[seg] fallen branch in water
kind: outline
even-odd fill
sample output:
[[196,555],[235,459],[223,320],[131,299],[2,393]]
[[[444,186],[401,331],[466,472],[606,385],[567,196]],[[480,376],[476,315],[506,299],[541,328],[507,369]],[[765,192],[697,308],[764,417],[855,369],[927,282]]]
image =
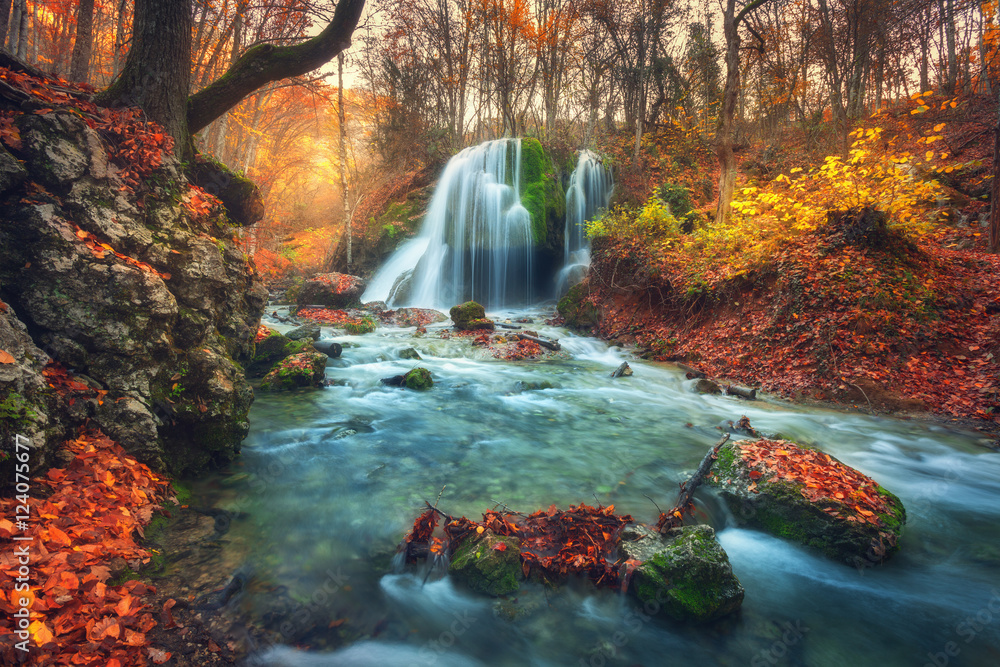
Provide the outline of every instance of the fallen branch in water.
[[710,470],[720,449],[729,440],[730,436],[727,432],[713,447],[705,456],[694,474],[683,484],[675,507],[666,513],[661,513],[657,525],[658,532],[663,533],[670,529],[683,525],[683,518],[686,513],[690,514],[693,510],[692,499],[694,493]]
[[561,346],[558,341],[554,341],[537,337],[522,333],[515,333],[514,336],[522,340],[528,340],[548,349],[555,351],[561,350]]
[[615,378],[625,376],[630,376],[634,373],[627,362],[622,362],[620,366],[614,371],[612,373],[610,377]]

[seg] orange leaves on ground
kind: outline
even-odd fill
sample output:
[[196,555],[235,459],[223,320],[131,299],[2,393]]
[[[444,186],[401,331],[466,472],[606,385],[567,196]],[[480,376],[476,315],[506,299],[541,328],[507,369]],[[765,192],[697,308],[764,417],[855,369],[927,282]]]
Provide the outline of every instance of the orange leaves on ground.
[[343,326],[344,323],[352,319],[346,311],[337,309],[315,308],[307,308],[298,310],[295,316],[312,320],[333,326]]
[[[34,665],[143,665],[147,656],[136,649],[146,647],[145,633],[157,624],[142,598],[154,590],[135,580],[119,586],[106,586],[111,570],[105,563],[116,558],[137,566],[151,557],[134,539],[156,506],[169,493],[169,483],[153,473],[99,431],[86,430],[64,446],[74,457],[66,468],[49,470],[46,476],[32,480],[33,488],[48,487],[51,494],[44,498],[29,497],[30,519],[22,523],[0,522],[0,537],[32,537],[16,544],[29,546],[33,587],[27,592],[0,598],[0,637],[4,642],[4,663],[15,664],[12,616],[23,595],[31,611],[30,630]],[[51,364],[44,373],[55,390],[68,393],[89,388],[69,377],[62,369]],[[0,591],[11,591],[19,569],[16,559],[0,559]],[[14,517],[16,498],[0,498],[0,515]]]
[[96,257],[100,259],[105,257],[109,253],[126,263],[142,270],[156,275],[165,280],[171,277],[170,273],[157,271],[153,266],[130,257],[116,251],[109,245],[101,242],[91,233],[81,229],[78,225],[74,225],[75,233],[78,238],[82,240]]
[[824,501],[818,505],[826,513],[847,521],[867,523],[882,527],[884,523],[877,517],[890,509],[879,492],[877,484],[867,476],[833,459],[825,453],[799,447],[789,441],[760,439],[755,441],[743,442],[738,445],[742,459],[755,469],[751,471],[750,478],[756,480],[768,475],[768,483],[780,480],[801,484],[800,494],[811,502]]
[[272,333],[270,329],[264,325],[259,325],[255,337],[255,343],[259,343],[268,337]]

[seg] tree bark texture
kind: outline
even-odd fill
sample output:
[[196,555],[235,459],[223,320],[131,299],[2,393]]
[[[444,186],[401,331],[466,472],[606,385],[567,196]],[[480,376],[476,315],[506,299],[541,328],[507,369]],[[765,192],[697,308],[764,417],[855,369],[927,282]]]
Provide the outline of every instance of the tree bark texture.
[[175,140],[175,153],[183,157],[191,147],[187,118],[187,102],[190,86],[191,38],[192,21],[189,0],[136,0],[132,45],[120,75],[111,86],[96,97],[97,103],[107,106],[140,106],[150,119],[160,124]]
[[78,11],[76,32],[70,68],[69,80],[88,83],[89,75],[89,69],[93,44],[93,34],[94,0],[81,0]]

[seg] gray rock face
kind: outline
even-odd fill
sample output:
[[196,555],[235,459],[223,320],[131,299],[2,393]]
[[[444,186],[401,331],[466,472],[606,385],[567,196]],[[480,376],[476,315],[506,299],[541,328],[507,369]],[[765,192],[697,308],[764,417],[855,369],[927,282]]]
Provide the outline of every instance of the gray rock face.
[[[0,450],[12,456],[15,452],[15,436],[23,436],[22,444],[30,447],[29,465],[32,473],[50,463],[51,449],[45,446],[50,442],[61,442],[68,434],[66,422],[59,418],[64,405],[60,405],[58,396],[49,390],[47,379],[41,374],[50,357],[35,345],[11,306],[3,303],[0,307]],[[0,480],[0,487],[14,483],[13,473],[6,479]]]
[[745,592],[733,572],[726,553],[716,539],[713,529],[708,525],[686,526],[672,530],[662,536],[640,526],[631,525],[622,530],[620,549],[630,559],[641,561],[632,576],[629,590],[648,606],[655,606],[674,619],[681,621],[706,622],[720,618],[740,609]]
[[0,196],[6,195],[7,192],[19,186],[27,177],[27,173],[18,161],[0,145]]
[[46,189],[25,199],[17,188],[4,195],[4,223],[0,225],[0,298],[13,305],[37,346],[51,357],[98,382],[108,393],[101,402],[85,403],[85,416],[144,462],[179,474],[231,460],[245,435],[252,392],[237,362],[248,360],[267,293],[254,274],[252,262],[236,247],[223,215],[195,217],[177,202],[189,188],[174,157],[164,154],[162,167],[148,180],[141,207],[129,201],[98,135],[76,116],[59,110],[43,115],[26,114],[17,118],[23,149],[14,154],[24,161],[26,176]]

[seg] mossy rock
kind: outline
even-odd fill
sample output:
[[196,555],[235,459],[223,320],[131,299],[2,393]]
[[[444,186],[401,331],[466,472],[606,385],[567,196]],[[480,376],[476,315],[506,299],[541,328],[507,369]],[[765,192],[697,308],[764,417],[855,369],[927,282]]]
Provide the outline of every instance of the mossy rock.
[[486,320],[484,307],[480,304],[474,301],[469,301],[462,304],[454,306],[449,310],[449,314],[453,322],[455,327],[461,330],[466,330],[470,329],[470,323],[475,320]]
[[269,336],[256,344],[253,357],[246,367],[246,376],[251,377],[261,377],[265,375],[279,362],[289,356],[306,352],[314,352],[311,339],[291,340],[278,332],[272,331]]
[[325,374],[327,355],[316,352],[309,352],[289,356],[283,360],[265,376],[260,386],[262,391],[281,391],[316,386],[322,381]]
[[744,596],[744,589],[733,572],[727,555],[717,540],[713,529],[708,525],[686,526],[674,529],[662,536],[640,526],[625,527],[622,533],[620,549],[629,558],[643,562],[633,571],[629,590],[648,608],[657,608],[675,620],[702,623],[712,621],[737,611],[741,606]]
[[420,390],[425,390],[430,389],[433,385],[433,381],[430,371],[419,366],[406,373],[403,377],[403,385],[409,389]]
[[250,180],[236,173],[220,162],[198,155],[191,165],[187,172],[193,183],[203,188],[206,192],[219,198],[225,208],[231,223],[238,226],[249,226],[263,219],[265,212],[263,196],[258,186]]
[[452,559],[449,571],[454,578],[474,591],[494,596],[508,595],[519,589],[522,572],[520,558],[520,550],[517,538],[498,536],[486,529],[481,535],[472,534],[466,537],[459,546]]
[[565,192],[551,159],[537,139],[529,138],[522,140],[521,151],[521,182],[520,186],[521,202],[531,217],[532,238],[535,244],[540,246],[554,241],[556,235],[562,232],[557,223],[565,219]]
[[589,292],[586,283],[580,283],[570,288],[567,294],[557,303],[557,310],[564,319],[567,326],[580,329],[590,329],[599,323],[599,312],[593,304],[583,301]]
[[344,326],[345,332],[351,335],[362,335],[371,333],[375,331],[377,327],[376,322],[371,318],[366,316],[356,320],[348,320],[344,322]]
[[[868,567],[882,562],[898,551],[901,532],[906,520],[905,509],[900,499],[870,479],[871,490],[879,495],[888,508],[887,512],[876,514],[877,523],[865,522],[846,502],[826,497],[810,500],[803,496],[804,483],[780,479],[771,482],[772,474],[759,466],[752,468],[742,457],[740,447],[749,441],[729,442],[720,451],[712,473],[705,481],[717,489],[739,523],[794,541],[817,550],[834,559],[858,567]],[[838,476],[847,471],[862,475],[832,456],[828,456],[832,475]],[[786,447],[794,455],[795,448],[809,449],[787,441],[758,441]]]
[[487,330],[491,331],[495,330],[495,323],[491,320],[487,318],[478,318],[469,321],[465,328],[469,330]]

